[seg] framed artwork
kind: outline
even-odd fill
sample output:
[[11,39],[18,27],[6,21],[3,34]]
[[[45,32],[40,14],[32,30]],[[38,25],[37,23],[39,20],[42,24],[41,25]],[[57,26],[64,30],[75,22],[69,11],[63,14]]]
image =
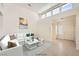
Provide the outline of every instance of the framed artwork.
[[19,28],[22,29],[27,29],[28,27],[28,20],[26,18],[20,17],[19,20]]

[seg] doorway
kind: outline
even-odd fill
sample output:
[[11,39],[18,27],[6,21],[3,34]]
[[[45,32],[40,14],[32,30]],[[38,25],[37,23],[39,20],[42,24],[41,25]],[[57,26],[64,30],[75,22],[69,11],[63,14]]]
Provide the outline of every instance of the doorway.
[[[60,49],[67,48],[74,48],[75,50],[76,46],[75,34],[76,20],[76,15],[72,15],[70,16],[69,16],[57,19],[57,18],[53,20],[52,27],[52,31],[53,45],[54,45],[59,49],[62,50]],[[54,44],[54,43],[55,43],[56,44]]]
[[75,41],[75,28],[76,20],[76,16],[74,15],[70,16],[67,17],[61,18],[58,20],[57,19],[56,26],[56,39],[62,39],[67,40],[71,40]]

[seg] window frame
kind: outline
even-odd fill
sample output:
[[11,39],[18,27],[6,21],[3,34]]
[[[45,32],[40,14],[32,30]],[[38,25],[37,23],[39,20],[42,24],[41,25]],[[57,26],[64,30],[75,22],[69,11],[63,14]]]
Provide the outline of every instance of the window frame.
[[[45,19],[44,18],[52,16],[60,13],[66,11],[71,10],[73,7],[72,3],[71,3],[67,3],[63,5],[54,9],[52,9],[45,13],[41,15],[41,19]],[[72,6],[70,7],[69,5],[69,8],[65,8],[66,5],[66,7],[70,4]],[[64,8],[67,10],[62,9]],[[48,14],[49,12],[50,14],[51,15]],[[57,11],[57,9],[58,9],[58,10]],[[43,15],[44,15],[44,16],[43,17]]]
[[[56,8],[52,10],[54,16],[55,15],[60,13],[60,7]],[[58,9],[58,10],[57,10]],[[57,12],[56,11],[57,11]],[[56,13],[55,13],[56,12]]]
[[[72,3],[66,3],[68,4],[66,4],[62,6],[61,7],[61,12],[67,11],[72,9]],[[70,4],[70,6],[68,5]],[[68,7],[69,7],[69,8],[68,9]]]
[[[52,16],[52,11],[48,11],[46,14],[46,17],[48,17]],[[50,14],[50,15],[49,16],[49,14]]]

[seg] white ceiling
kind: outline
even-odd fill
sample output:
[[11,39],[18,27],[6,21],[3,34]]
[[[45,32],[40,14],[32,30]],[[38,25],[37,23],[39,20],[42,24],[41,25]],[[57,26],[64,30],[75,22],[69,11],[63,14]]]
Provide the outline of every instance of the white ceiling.
[[28,3],[18,3],[17,5],[27,8],[29,8],[34,11],[38,13],[40,13],[46,10],[47,9],[48,9],[53,6],[57,4],[58,3],[31,3],[30,2],[31,6],[28,6]]

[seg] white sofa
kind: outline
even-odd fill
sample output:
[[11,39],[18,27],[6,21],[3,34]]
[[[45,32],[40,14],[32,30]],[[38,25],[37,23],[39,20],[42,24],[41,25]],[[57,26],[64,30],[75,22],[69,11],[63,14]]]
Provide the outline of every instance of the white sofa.
[[3,50],[0,51],[0,56],[22,56],[23,54],[23,50],[21,45],[19,46],[18,46],[11,48]]
[[[2,50],[0,50],[0,56],[22,56],[23,54],[23,47],[17,42],[19,41],[14,40],[10,40],[10,36],[9,35],[5,35],[0,42],[0,46]],[[12,42],[16,44],[16,46],[14,47],[8,48],[8,42]]]

